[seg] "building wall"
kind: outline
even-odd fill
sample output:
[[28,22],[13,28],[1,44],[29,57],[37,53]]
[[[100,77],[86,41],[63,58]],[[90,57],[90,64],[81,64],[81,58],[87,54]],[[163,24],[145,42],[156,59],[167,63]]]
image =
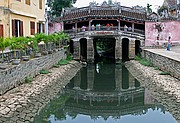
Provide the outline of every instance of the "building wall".
[[62,29],[63,23],[52,22],[54,23],[49,23],[48,26],[48,33],[51,34],[57,32],[63,31],[63,27]]
[[[155,27],[156,22],[145,22],[145,46],[164,45],[164,43],[167,43],[167,40],[169,36],[171,36],[171,40],[173,44],[180,44],[180,37],[179,33],[180,27],[180,22],[176,21],[167,21],[165,22],[159,22],[157,23],[161,23],[162,27],[162,30],[163,31],[159,32],[158,31]],[[157,37],[159,33],[159,40],[157,40]]]
[[51,67],[61,59],[64,59],[66,57],[64,49],[60,50],[62,51],[55,52],[55,53],[44,56],[37,58],[32,59],[29,61],[23,63],[16,66],[11,66],[5,70],[0,70],[0,95],[13,88],[24,82],[25,77],[35,76],[35,75],[39,74],[39,71],[43,69],[46,69]]
[[180,67],[179,63],[180,65],[180,60],[176,60],[166,56],[161,55],[151,52],[147,50],[143,50],[142,55],[142,57],[148,60],[156,66],[158,66],[161,70],[169,72],[171,75],[177,78],[180,78]]
[[[23,32],[24,36],[30,36],[31,35],[30,28],[30,21],[36,22],[35,23],[35,33],[37,33],[37,23],[36,18],[32,18],[24,16],[13,14],[11,14],[11,18],[13,19],[17,19],[23,21]],[[11,32],[10,30],[10,35],[12,35],[12,28],[10,28]],[[12,21],[10,22],[11,24],[12,27]]]
[[[0,24],[3,24],[4,28],[4,37],[11,37],[12,35],[12,20],[15,19],[23,21],[23,36],[31,36],[30,33],[30,21],[36,22],[35,23],[35,33],[37,33],[37,23],[41,23],[45,24],[45,0],[42,0],[42,9],[39,8],[39,0],[30,0],[30,5],[26,4],[25,1],[27,0],[21,0],[21,2],[20,2],[16,0],[0,0],[0,9],[2,10],[0,13]],[[12,12],[9,13],[7,9],[8,9]]]

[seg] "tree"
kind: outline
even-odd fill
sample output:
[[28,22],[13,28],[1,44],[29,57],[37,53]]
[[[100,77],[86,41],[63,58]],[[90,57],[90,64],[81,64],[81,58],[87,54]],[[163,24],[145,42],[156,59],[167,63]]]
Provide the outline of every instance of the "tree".
[[50,9],[49,13],[50,17],[57,17],[61,16],[61,12],[63,8],[70,7],[72,7],[73,1],[71,0],[52,0],[54,1],[50,0],[46,2],[48,3],[47,4]]
[[151,6],[153,5],[147,4],[147,9],[148,13],[151,13],[152,11]]
[[108,4],[110,5],[113,4],[112,0],[108,0]]

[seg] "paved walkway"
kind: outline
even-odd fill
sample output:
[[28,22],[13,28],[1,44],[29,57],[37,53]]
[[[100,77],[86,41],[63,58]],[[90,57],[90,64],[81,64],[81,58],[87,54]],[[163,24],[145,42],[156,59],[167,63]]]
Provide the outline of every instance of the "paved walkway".
[[170,58],[180,62],[180,46],[175,46],[170,48],[172,49],[169,51],[168,51],[165,49],[144,49],[146,50],[154,53],[157,54]]

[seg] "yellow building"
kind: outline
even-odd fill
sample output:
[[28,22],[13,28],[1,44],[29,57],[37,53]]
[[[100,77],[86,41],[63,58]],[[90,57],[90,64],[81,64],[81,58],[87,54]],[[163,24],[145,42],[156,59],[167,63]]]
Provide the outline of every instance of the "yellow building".
[[36,33],[40,33],[45,31],[45,25],[44,27],[45,21],[45,0],[0,0],[0,36],[6,37],[10,37],[15,36],[15,37],[24,36],[31,36],[35,34]]

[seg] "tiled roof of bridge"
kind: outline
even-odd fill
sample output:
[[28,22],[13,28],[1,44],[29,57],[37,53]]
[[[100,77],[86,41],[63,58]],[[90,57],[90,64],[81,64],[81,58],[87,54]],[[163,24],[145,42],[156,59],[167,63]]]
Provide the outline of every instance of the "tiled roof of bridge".
[[166,1],[169,7],[172,7],[176,5],[178,3],[176,1],[178,0],[165,0],[164,3]]
[[63,20],[72,20],[80,18],[89,17],[123,17],[135,19],[140,20],[144,20],[146,19],[146,15],[145,13],[135,12],[131,11],[121,10],[121,12],[119,12],[119,9],[115,9],[109,10],[111,9],[107,10],[109,9],[98,9],[90,10],[90,11],[87,9],[79,11],[65,12],[63,15],[63,16],[58,19]]

